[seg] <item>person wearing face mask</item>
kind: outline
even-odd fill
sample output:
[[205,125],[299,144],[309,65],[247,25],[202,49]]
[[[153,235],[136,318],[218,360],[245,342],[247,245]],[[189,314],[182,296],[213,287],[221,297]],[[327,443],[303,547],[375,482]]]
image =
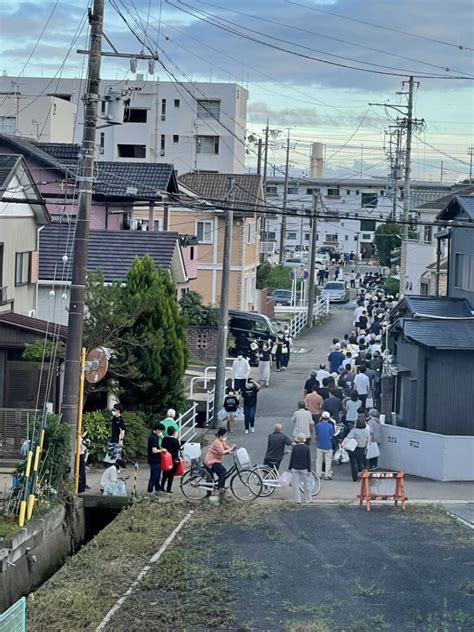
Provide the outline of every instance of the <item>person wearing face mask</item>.
[[116,463],[121,457],[123,446],[123,444],[126,428],[122,415],[122,408],[120,404],[115,404],[112,411],[111,437],[108,444],[107,453],[104,459],[104,462],[112,464]]
[[277,372],[281,372],[283,365],[283,348],[286,347],[286,343],[283,331],[279,329],[277,337],[275,344],[275,360]]
[[233,362],[232,367],[233,382],[234,390],[242,393],[246,385],[247,379],[250,375],[251,370],[250,365],[247,359],[243,357],[243,356],[240,352],[237,357]]
[[226,441],[227,437],[227,431],[221,427],[216,434],[216,438],[208,448],[204,460],[204,466],[217,476],[218,480],[218,487],[219,493],[224,493],[225,489],[225,479],[227,471],[222,462],[225,455],[230,453],[235,449],[236,445],[228,445]]

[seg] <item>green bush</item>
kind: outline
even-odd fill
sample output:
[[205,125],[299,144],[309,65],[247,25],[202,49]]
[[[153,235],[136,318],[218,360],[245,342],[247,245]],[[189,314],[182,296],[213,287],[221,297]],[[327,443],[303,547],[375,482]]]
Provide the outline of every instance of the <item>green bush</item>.
[[290,289],[292,285],[292,282],[289,277],[291,269],[280,265],[274,265],[264,262],[257,267],[257,288],[260,289],[268,288],[269,290],[278,289]]
[[399,280],[393,278],[389,278],[385,280],[384,285],[384,290],[387,294],[395,296],[400,290],[400,284]]
[[101,462],[105,455],[110,434],[111,416],[109,411],[95,411],[87,413],[83,416],[83,427],[87,432],[87,438],[90,442],[89,451],[89,462]]
[[145,457],[147,452],[147,441],[149,433],[144,415],[138,412],[132,411],[127,411],[123,413],[126,430],[124,441],[124,456],[127,460],[132,461]]

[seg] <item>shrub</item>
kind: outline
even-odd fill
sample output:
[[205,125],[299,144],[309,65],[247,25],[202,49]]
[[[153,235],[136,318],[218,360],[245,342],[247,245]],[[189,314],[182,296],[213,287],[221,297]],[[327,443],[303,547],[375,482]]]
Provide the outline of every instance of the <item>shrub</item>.
[[133,461],[145,457],[147,452],[147,442],[149,431],[146,424],[144,415],[138,412],[132,411],[125,411],[123,414],[126,430],[124,442],[124,457],[128,460]]
[[395,296],[395,295],[399,293],[400,289],[400,281],[397,279],[393,278],[389,277],[391,278],[386,279],[384,283],[384,290],[386,294]]
[[110,419],[106,418],[111,416],[108,411],[95,411],[84,414],[83,419],[83,427],[87,432],[87,438],[90,442],[89,451],[89,462],[101,462],[105,455],[110,434]]

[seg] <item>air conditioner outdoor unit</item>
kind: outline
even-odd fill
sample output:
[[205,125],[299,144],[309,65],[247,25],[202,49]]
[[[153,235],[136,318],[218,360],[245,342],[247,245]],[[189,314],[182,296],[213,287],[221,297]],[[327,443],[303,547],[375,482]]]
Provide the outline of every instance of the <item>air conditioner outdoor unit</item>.
[[275,250],[275,242],[271,242],[267,241],[265,242],[261,242],[261,247],[260,252],[263,254],[274,254]]

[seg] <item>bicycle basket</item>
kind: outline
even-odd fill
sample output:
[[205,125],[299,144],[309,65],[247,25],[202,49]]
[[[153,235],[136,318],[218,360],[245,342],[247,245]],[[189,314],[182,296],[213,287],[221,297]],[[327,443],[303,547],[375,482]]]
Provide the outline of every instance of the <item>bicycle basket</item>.
[[239,470],[250,468],[251,462],[248,452],[245,448],[241,447],[236,450],[235,455],[235,461],[237,466]]

